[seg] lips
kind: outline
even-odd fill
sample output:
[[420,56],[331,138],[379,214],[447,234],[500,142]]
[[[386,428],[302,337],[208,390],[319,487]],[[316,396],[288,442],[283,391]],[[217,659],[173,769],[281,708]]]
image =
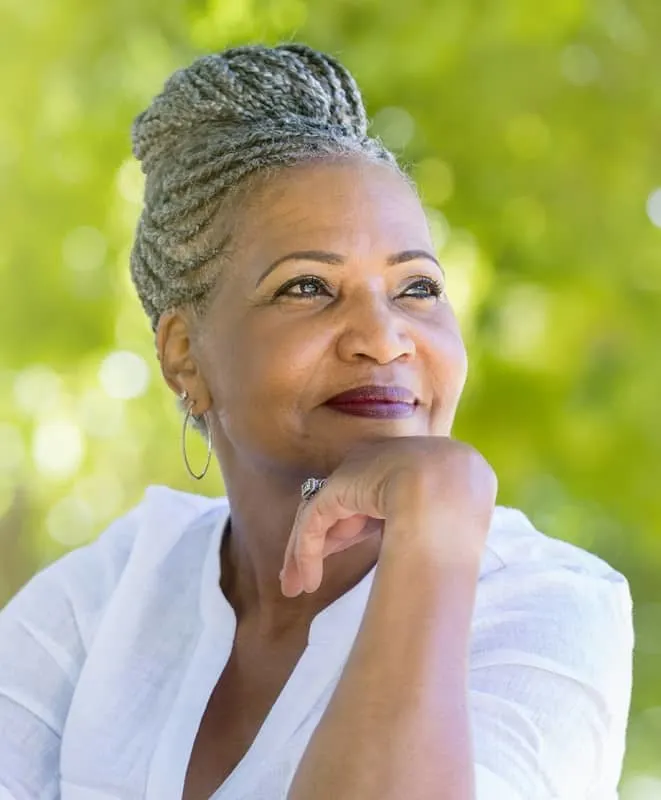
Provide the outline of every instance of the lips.
[[339,394],[327,401],[328,405],[367,404],[406,404],[413,405],[417,404],[417,398],[410,390],[400,386],[380,386],[372,385],[355,388]]

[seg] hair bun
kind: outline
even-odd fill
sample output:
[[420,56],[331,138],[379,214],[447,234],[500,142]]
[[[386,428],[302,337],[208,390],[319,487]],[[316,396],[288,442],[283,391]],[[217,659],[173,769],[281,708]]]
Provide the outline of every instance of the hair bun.
[[227,220],[234,214],[233,193],[247,184],[249,176],[320,158],[354,156],[397,166],[395,157],[377,140],[367,136],[367,122],[361,94],[351,74],[337,60],[298,43],[271,48],[257,45],[235,48],[196,60],[190,67],[176,71],[165,83],[162,91],[135,120],[132,128],[133,151],[146,175],[143,206],[131,254],[131,276],[154,331],[164,310],[188,303],[201,313],[217,280],[225,241],[210,230],[213,219]]
[[213,126],[216,131],[243,127],[249,130],[257,124],[264,129],[283,129],[294,135],[298,127],[301,131],[334,128],[345,136],[360,139],[366,136],[367,120],[360,91],[353,77],[338,61],[303,44],[288,44],[271,48],[260,45],[243,46],[199,58],[188,67],[177,71],[167,80],[162,91],[153,101],[149,108],[137,117],[132,128],[133,154],[142,161],[145,173],[162,153],[175,148],[182,138],[201,127]]

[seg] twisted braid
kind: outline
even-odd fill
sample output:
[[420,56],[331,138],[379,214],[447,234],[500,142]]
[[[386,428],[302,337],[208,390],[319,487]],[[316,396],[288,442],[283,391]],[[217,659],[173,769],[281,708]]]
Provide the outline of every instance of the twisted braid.
[[298,43],[271,47],[256,45],[233,48],[197,59],[191,66],[173,72],[149,107],[135,118],[132,129],[133,152],[146,176],[143,210],[139,220],[130,259],[131,277],[154,332],[163,311],[189,303],[198,314],[204,311],[227,255],[228,235],[214,242],[209,227],[216,217],[229,221],[239,194],[250,189],[250,179],[288,165],[323,157],[359,155],[373,161],[385,161],[400,171],[392,154],[380,142],[367,136],[367,119],[359,89],[351,74],[335,59]]

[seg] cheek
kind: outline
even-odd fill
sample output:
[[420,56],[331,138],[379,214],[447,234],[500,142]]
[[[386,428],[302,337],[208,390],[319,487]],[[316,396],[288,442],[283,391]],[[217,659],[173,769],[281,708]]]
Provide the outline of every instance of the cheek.
[[324,351],[328,346],[328,331],[322,330],[315,334],[314,326],[296,326],[292,324],[245,326],[230,356],[233,387],[239,402],[263,405],[264,401],[272,405],[290,405],[296,402],[305,391],[306,386],[314,379],[315,372]]
[[456,396],[457,401],[463,389],[467,378],[468,364],[467,354],[463,340],[458,336],[452,338],[452,341],[448,348],[448,362],[451,366],[453,379],[452,383]]
[[467,374],[467,355],[464,343],[457,325],[451,320],[427,340],[424,357],[430,368],[435,391],[438,395],[451,400],[460,394],[464,386]]

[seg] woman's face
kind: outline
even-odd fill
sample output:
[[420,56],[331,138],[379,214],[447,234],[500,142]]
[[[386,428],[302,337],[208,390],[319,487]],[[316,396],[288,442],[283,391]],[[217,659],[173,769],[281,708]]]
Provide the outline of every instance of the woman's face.
[[[453,311],[445,296],[436,297],[436,283],[444,284],[443,273],[437,264],[424,212],[414,192],[391,167],[362,161],[346,160],[302,165],[282,171],[258,189],[241,215],[231,246],[231,262],[192,348],[212,401],[211,413],[219,461],[245,459],[259,468],[300,475],[331,473],[354,444],[377,437],[449,434],[466,375],[466,354]],[[345,413],[325,403],[340,392],[366,385],[400,386],[410,391],[418,403],[400,416],[376,418]]]

